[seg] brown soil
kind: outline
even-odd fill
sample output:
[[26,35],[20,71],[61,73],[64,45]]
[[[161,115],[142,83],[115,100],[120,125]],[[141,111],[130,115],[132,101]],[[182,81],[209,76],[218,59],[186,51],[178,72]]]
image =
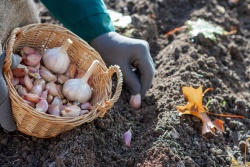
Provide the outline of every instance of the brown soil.
[[[104,117],[76,128],[66,133],[50,139],[40,139],[28,136],[19,132],[7,133],[0,129],[0,166],[16,166],[36,166],[51,167],[55,166],[114,167],[128,167],[132,166],[139,167],[180,167],[184,166],[191,167],[229,167],[232,163],[232,155],[240,163],[244,163],[244,147],[245,141],[250,135],[249,129],[250,123],[250,16],[250,0],[241,0],[237,1],[231,0],[154,0],[150,1],[144,0],[124,0],[120,1],[110,0],[104,0],[109,8],[131,16],[133,21],[132,25],[124,29],[120,29],[116,31],[135,38],[145,39],[149,42],[156,69],[156,74],[152,87],[143,99],[141,109],[133,110],[128,104],[128,93],[125,87],[118,101],[114,106]],[[175,106],[183,105],[187,102],[184,97],[181,89],[183,85],[196,87],[202,84],[204,89],[211,87],[215,89],[207,93],[203,99],[205,105],[210,98],[212,100],[208,108],[211,113],[222,113],[244,115],[244,119],[210,116],[211,120],[217,118],[224,120],[225,132],[216,132],[216,136],[209,134],[201,135],[202,122],[197,118],[189,115],[179,116]],[[192,40],[185,29],[166,38],[162,35],[175,28],[184,25],[185,20],[195,20],[201,18],[223,27],[229,32],[233,26],[237,28],[237,34],[228,36],[218,37],[218,42],[213,42],[200,35]],[[42,22],[60,24],[54,20],[42,5],[36,0]],[[133,135],[130,148],[125,147],[122,135],[131,127]],[[246,158],[250,162],[250,155]],[[228,2],[236,2],[235,4]]]

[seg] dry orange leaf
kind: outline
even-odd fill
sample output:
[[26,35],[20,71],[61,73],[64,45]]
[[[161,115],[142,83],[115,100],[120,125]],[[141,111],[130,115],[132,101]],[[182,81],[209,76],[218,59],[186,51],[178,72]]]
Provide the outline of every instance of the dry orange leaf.
[[188,101],[188,103],[184,106],[178,106],[176,107],[180,113],[180,115],[185,114],[189,114],[197,117],[202,120],[203,125],[202,130],[202,134],[204,134],[210,132],[214,134],[215,134],[215,128],[223,132],[224,132],[224,130],[223,121],[219,119],[212,121],[211,120],[208,116],[205,108],[202,103],[203,94],[210,90],[213,88],[209,88],[204,91],[204,93],[202,91],[202,86],[196,89],[192,87],[193,86],[187,87],[183,86],[182,89],[183,93]]

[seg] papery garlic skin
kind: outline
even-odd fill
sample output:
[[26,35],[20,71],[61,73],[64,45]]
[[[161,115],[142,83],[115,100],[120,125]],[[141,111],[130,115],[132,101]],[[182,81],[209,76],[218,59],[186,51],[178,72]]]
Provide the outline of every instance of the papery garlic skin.
[[43,61],[46,68],[53,72],[58,74],[62,74],[66,72],[70,63],[70,60],[68,55],[67,52],[68,47],[72,44],[72,41],[69,39],[66,40],[64,44],[60,47],[56,47],[51,49],[46,50],[43,55],[42,58]]

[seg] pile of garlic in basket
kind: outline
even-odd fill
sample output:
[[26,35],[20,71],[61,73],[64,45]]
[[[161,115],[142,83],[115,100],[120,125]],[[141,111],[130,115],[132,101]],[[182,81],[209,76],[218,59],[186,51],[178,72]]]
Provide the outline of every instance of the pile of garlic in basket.
[[21,51],[21,56],[15,54],[15,56],[19,56],[21,60],[17,68],[12,69],[13,76],[11,81],[17,92],[24,100],[29,105],[35,109],[36,111],[58,116],[69,117],[76,117],[88,113],[92,106],[89,102],[92,92],[91,88],[87,82],[90,76],[100,63],[98,60],[94,60],[86,73],[78,69],[75,63],[71,63],[68,55],[67,50],[72,43],[71,39],[67,39],[62,46],[48,49],[40,55],[35,49],[27,46],[24,46]]

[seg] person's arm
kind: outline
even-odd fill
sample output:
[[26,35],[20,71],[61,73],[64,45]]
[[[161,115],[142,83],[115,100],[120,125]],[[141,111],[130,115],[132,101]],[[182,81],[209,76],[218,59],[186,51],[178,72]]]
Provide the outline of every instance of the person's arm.
[[[146,41],[137,39],[129,38],[114,32],[115,30],[103,1],[101,0],[41,0],[48,9],[64,26],[89,43],[101,56],[107,65],[119,65],[123,74],[124,83],[128,88],[131,95],[130,102],[131,106],[136,109],[140,108],[141,102],[141,95],[144,96],[146,92],[150,87],[153,79],[155,70],[152,58],[151,57],[148,44]],[[139,72],[139,77],[132,69],[132,67],[136,68]]]
[[102,0],[40,0],[46,6],[53,16],[57,19],[67,28],[89,43],[90,41],[99,36],[108,32],[115,31],[115,29],[112,23],[109,15],[107,12],[106,6]]

